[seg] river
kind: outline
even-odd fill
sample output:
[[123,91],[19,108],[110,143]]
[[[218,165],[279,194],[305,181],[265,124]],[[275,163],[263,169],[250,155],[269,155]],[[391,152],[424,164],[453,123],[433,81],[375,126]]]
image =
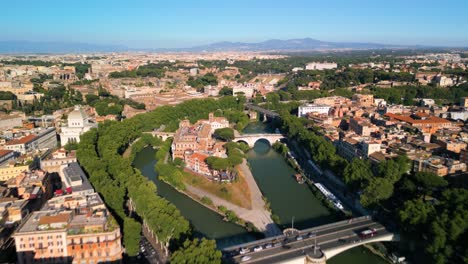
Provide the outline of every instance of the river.
[[[269,143],[261,140],[256,143],[254,148],[248,152],[247,157],[254,177],[262,192],[269,202],[273,213],[279,216],[282,228],[291,226],[294,218],[294,227],[301,229],[333,222],[337,220],[333,214],[315,197],[305,184],[298,184],[292,176],[295,172],[284,160],[280,155],[270,148]],[[223,247],[254,240],[253,236],[247,233],[245,229],[233,224],[224,222],[221,217],[217,214],[178,192],[166,183],[159,181],[154,170],[155,160],[155,151],[151,148],[146,148],[136,155],[134,166],[140,170],[144,175],[156,183],[159,195],[167,199],[178,207],[181,212],[193,225],[198,235],[216,239],[218,246]],[[383,264],[387,263],[364,248],[360,247],[345,252],[326,262],[330,264],[369,263]],[[244,133],[272,132],[267,126],[261,123],[253,123],[245,128]]]

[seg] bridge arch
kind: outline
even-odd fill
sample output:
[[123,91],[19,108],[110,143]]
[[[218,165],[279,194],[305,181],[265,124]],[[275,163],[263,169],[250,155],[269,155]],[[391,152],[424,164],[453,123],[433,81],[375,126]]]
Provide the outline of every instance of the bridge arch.
[[256,142],[260,140],[264,140],[268,142],[271,146],[276,142],[280,141],[281,139],[285,138],[283,135],[279,134],[248,134],[244,135],[240,135],[236,137],[233,141],[236,142],[243,142],[247,143],[249,147],[253,148]]
[[325,254],[326,259],[329,259],[345,251],[355,247],[376,242],[394,241],[398,241],[400,240],[399,235],[391,233],[390,233],[383,236],[378,236],[374,238],[366,239],[355,243],[343,245],[337,246],[339,247],[330,248],[323,250],[324,256]]

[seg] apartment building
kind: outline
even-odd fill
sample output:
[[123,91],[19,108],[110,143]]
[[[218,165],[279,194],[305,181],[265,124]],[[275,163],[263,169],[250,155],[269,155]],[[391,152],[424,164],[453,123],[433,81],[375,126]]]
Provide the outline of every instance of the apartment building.
[[40,211],[33,212],[17,229],[13,236],[15,240],[17,255],[18,264],[41,263],[62,263],[93,264],[110,262],[121,263],[123,250],[119,226],[105,206],[98,194],[94,193],[89,195],[73,194],[51,198]]
[[301,106],[299,106],[298,111],[298,117],[304,117],[308,114],[311,113],[324,114],[328,115],[330,111],[331,106],[329,105],[309,104],[305,104]]

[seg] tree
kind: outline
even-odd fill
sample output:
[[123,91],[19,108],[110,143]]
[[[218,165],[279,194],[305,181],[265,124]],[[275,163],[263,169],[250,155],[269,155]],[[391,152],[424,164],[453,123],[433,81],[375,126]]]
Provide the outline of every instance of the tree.
[[391,197],[393,193],[393,184],[388,180],[384,178],[379,178],[375,177],[370,180],[368,185],[364,189],[361,195],[360,200],[361,204],[365,207],[375,207],[378,203]]
[[221,129],[216,129],[214,132],[215,137],[221,139],[225,141],[231,141],[233,140],[235,136],[234,135],[234,130],[231,128],[219,128]]
[[357,190],[363,187],[365,182],[369,181],[373,176],[370,166],[369,162],[361,159],[355,158],[352,162],[347,165],[343,173],[345,182],[347,185],[351,186],[352,189]]
[[434,207],[430,204],[425,202],[420,199],[412,200],[404,202],[404,207],[399,212],[399,217],[400,221],[404,224],[403,226],[408,229],[413,229],[424,226],[427,222],[430,215],[435,211]]
[[127,255],[131,256],[135,256],[138,255],[139,251],[139,243],[141,236],[141,224],[135,220],[131,218],[127,217],[125,217],[124,222],[123,233],[124,231],[124,243]]
[[425,172],[417,172],[417,173],[413,175],[412,179],[419,188],[418,188],[424,196],[429,195],[433,192],[434,189],[447,186],[448,182],[444,179],[433,173]]
[[196,238],[193,240],[186,240],[181,248],[180,248],[172,254],[170,262],[174,264],[203,264],[207,263],[220,264],[222,255],[220,251],[216,249],[216,244],[214,240],[208,240],[204,238],[200,240]]
[[231,95],[232,97],[233,93],[233,89],[226,86],[225,86],[219,91],[219,95],[222,96],[226,96]]

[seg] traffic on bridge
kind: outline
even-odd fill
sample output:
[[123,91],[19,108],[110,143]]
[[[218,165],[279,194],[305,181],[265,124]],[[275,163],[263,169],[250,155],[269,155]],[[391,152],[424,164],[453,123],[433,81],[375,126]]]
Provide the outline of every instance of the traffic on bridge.
[[228,262],[235,263],[276,263],[288,260],[304,258],[306,255],[313,256],[324,256],[329,258],[349,248],[356,246],[381,240],[388,241],[393,239],[393,234],[380,224],[376,222],[369,216],[361,217],[321,226],[303,230],[290,229],[286,229],[283,235],[260,240],[224,249],[223,256]]

